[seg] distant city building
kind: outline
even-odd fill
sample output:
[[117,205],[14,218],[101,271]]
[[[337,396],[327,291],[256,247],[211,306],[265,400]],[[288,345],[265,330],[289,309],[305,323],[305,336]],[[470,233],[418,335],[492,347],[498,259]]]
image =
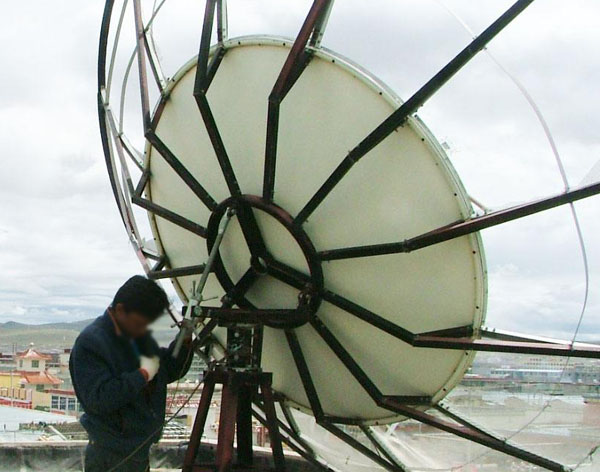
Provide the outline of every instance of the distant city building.
[[57,367],[53,367],[54,359],[52,355],[39,352],[30,346],[27,350],[16,353],[13,357],[14,370],[0,372],[0,404],[30,409],[49,409],[51,405],[51,396],[46,392],[51,389],[57,389],[64,382],[56,375],[61,372],[60,363],[61,350],[56,357],[58,361]]
[[576,385],[584,385],[594,388],[600,385],[600,359],[570,359],[567,364],[565,357],[516,355],[506,354],[502,355],[479,353],[465,378],[463,382],[470,385],[480,386],[486,383],[510,382],[517,383],[556,383]]
[[62,380],[48,370],[53,360],[51,355],[42,354],[31,347],[25,351],[16,354],[15,358],[17,365],[16,371],[21,375],[20,383],[22,387],[34,389],[38,391],[44,391],[50,388],[55,388],[61,384]]
[[530,381],[553,382],[560,382],[562,379],[562,369],[535,369],[513,368],[500,368],[491,370],[491,378],[497,378],[514,380],[519,381]]
[[33,389],[42,392],[48,389],[56,387],[62,384],[62,380],[47,371],[37,372],[31,372],[21,371],[21,385],[25,388]]
[[205,371],[207,367],[206,362],[202,358],[197,355],[194,355],[190,368],[188,372],[184,378],[188,380],[197,381],[202,378]]
[[32,391],[22,387],[22,375],[18,372],[0,372],[0,405],[4,405],[21,408],[30,409],[34,408],[32,399],[33,395]]
[[23,352],[16,354],[15,358],[17,365],[17,370],[28,372],[40,372],[45,371],[47,367],[46,364],[52,361],[52,356],[42,354],[30,347],[30,348]]
[[63,414],[73,416],[79,416],[82,411],[80,411],[80,406],[74,391],[65,389],[50,389],[46,392],[51,396],[49,412]]
[[12,371],[14,372],[0,372],[0,388],[21,388],[21,376],[20,372]]
[[16,370],[15,356],[11,353],[0,353],[0,372],[4,372]]

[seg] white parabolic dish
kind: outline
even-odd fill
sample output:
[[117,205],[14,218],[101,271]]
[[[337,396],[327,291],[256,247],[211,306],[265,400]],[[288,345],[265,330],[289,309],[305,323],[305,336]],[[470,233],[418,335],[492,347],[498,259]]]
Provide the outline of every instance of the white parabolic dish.
[[[442,148],[420,120],[412,118],[359,161],[302,226],[318,251],[345,247],[400,241],[472,215],[469,199]],[[347,153],[400,105],[400,101],[387,87],[352,63],[326,50],[319,50],[281,106],[274,202],[294,217]],[[410,253],[323,262],[324,287],[413,332],[420,333],[465,326],[479,329],[484,317],[486,298],[485,262],[478,234],[468,235]],[[233,38],[226,43],[227,52],[210,87],[208,99],[243,194],[262,195],[267,109],[267,98],[289,52],[290,40],[262,37]],[[427,396],[436,404],[459,382],[472,360],[473,352],[412,347],[323,300],[317,314],[385,395]],[[178,71],[155,114],[156,133],[217,202],[230,196],[193,95],[196,57]],[[382,423],[396,420],[399,416],[377,406],[309,324],[295,329],[326,415]],[[146,195],[151,200],[205,227],[211,213],[153,148],[146,145],[151,175]],[[295,406],[309,412],[309,404],[283,331],[266,327],[264,337],[262,367],[273,374],[273,387]],[[150,213],[154,235],[173,269],[202,263],[207,259],[206,240]],[[279,260],[307,273],[306,261],[288,232],[273,218],[259,210],[253,210],[269,251]],[[260,308],[283,308],[293,306],[299,292],[266,275],[252,287],[246,298]],[[250,256],[239,225],[234,218],[221,245],[221,256],[231,279],[236,282],[248,268]],[[184,302],[195,277],[180,277],[172,280]],[[212,274],[204,295],[222,296],[224,292]]]

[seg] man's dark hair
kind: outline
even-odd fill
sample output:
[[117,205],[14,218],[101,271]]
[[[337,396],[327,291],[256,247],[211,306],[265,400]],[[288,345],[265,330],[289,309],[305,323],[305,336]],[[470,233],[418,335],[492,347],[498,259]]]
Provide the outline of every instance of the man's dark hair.
[[169,300],[164,290],[154,281],[140,275],[136,275],[127,280],[117,291],[112,302],[112,307],[116,307],[117,304],[121,303],[126,311],[135,311],[147,318],[153,321],[160,317],[169,306]]

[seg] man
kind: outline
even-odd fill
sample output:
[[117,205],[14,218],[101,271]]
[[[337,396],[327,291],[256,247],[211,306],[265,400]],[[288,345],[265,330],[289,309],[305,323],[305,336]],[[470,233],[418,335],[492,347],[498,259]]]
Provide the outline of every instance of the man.
[[191,338],[187,339],[178,357],[173,359],[174,342],[167,348],[159,348],[147,327],[162,315],[169,306],[167,295],[157,283],[142,276],[133,276],[116,293],[112,303],[105,313],[82,331],[75,342],[70,359],[70,371],[75,392],[85,412],[80,421],[87,431],[90,440],[85,454],[85,472],[144,472],[149,470],[149,448],[160,437],[165,416],[167,385],[185,375],[192,361]]

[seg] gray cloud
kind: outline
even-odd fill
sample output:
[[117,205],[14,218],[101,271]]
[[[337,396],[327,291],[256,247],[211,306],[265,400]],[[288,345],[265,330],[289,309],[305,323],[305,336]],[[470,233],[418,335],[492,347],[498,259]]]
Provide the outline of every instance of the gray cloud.
[[[122,279],[140,270],[121,225],[106,176],[96,118],[96,55],[103,1],[38,1],[7,4],[0,19],[0,155],[2,166],[0,183],[0,320],[14,319],[40,322],[93,316],[103,308]],[[561,182],[549,148],[533,113],[514,86],[483,53],[460,73],[418,113],[440,139],[450,144],[450,156],[470,193],[492,207],[561,191]],[[600,99],[595,87],[600,81],[600,63],[595,52],[600,44],[600,33],[596,24],[600,8],[596,1],[562,2],[537,2],[491,44],[490,49],[528,88],[546,116],[562,154],[571,183],[577,184],[599,159],[600,137],[598,130]],[[575,327],[583,294],[582,264],[567,208],[483,232],[490,272],[490,303],[488,325],[569,338]],[[347,56],[377,74],[405,99],[469,42],[469,34],[436,1],[372,1],[344,0],[336,2],[323,45]],[[262,33],[295,36],[311,1],[229,0],[231,35]],[[157,21],[155,31],[167,72],[172,75],[181,63],[196,53],[202,2],[188,1],[165,4],[165,17]],[[597,198],[577,205],[588,245],[592,281],[588,312],[582,328],[583,338],[600,340],[600,294],[598,289],[600,250],[598,240],[600,203]],[[446,1],[478,33],[509,5],[510,1]]]

